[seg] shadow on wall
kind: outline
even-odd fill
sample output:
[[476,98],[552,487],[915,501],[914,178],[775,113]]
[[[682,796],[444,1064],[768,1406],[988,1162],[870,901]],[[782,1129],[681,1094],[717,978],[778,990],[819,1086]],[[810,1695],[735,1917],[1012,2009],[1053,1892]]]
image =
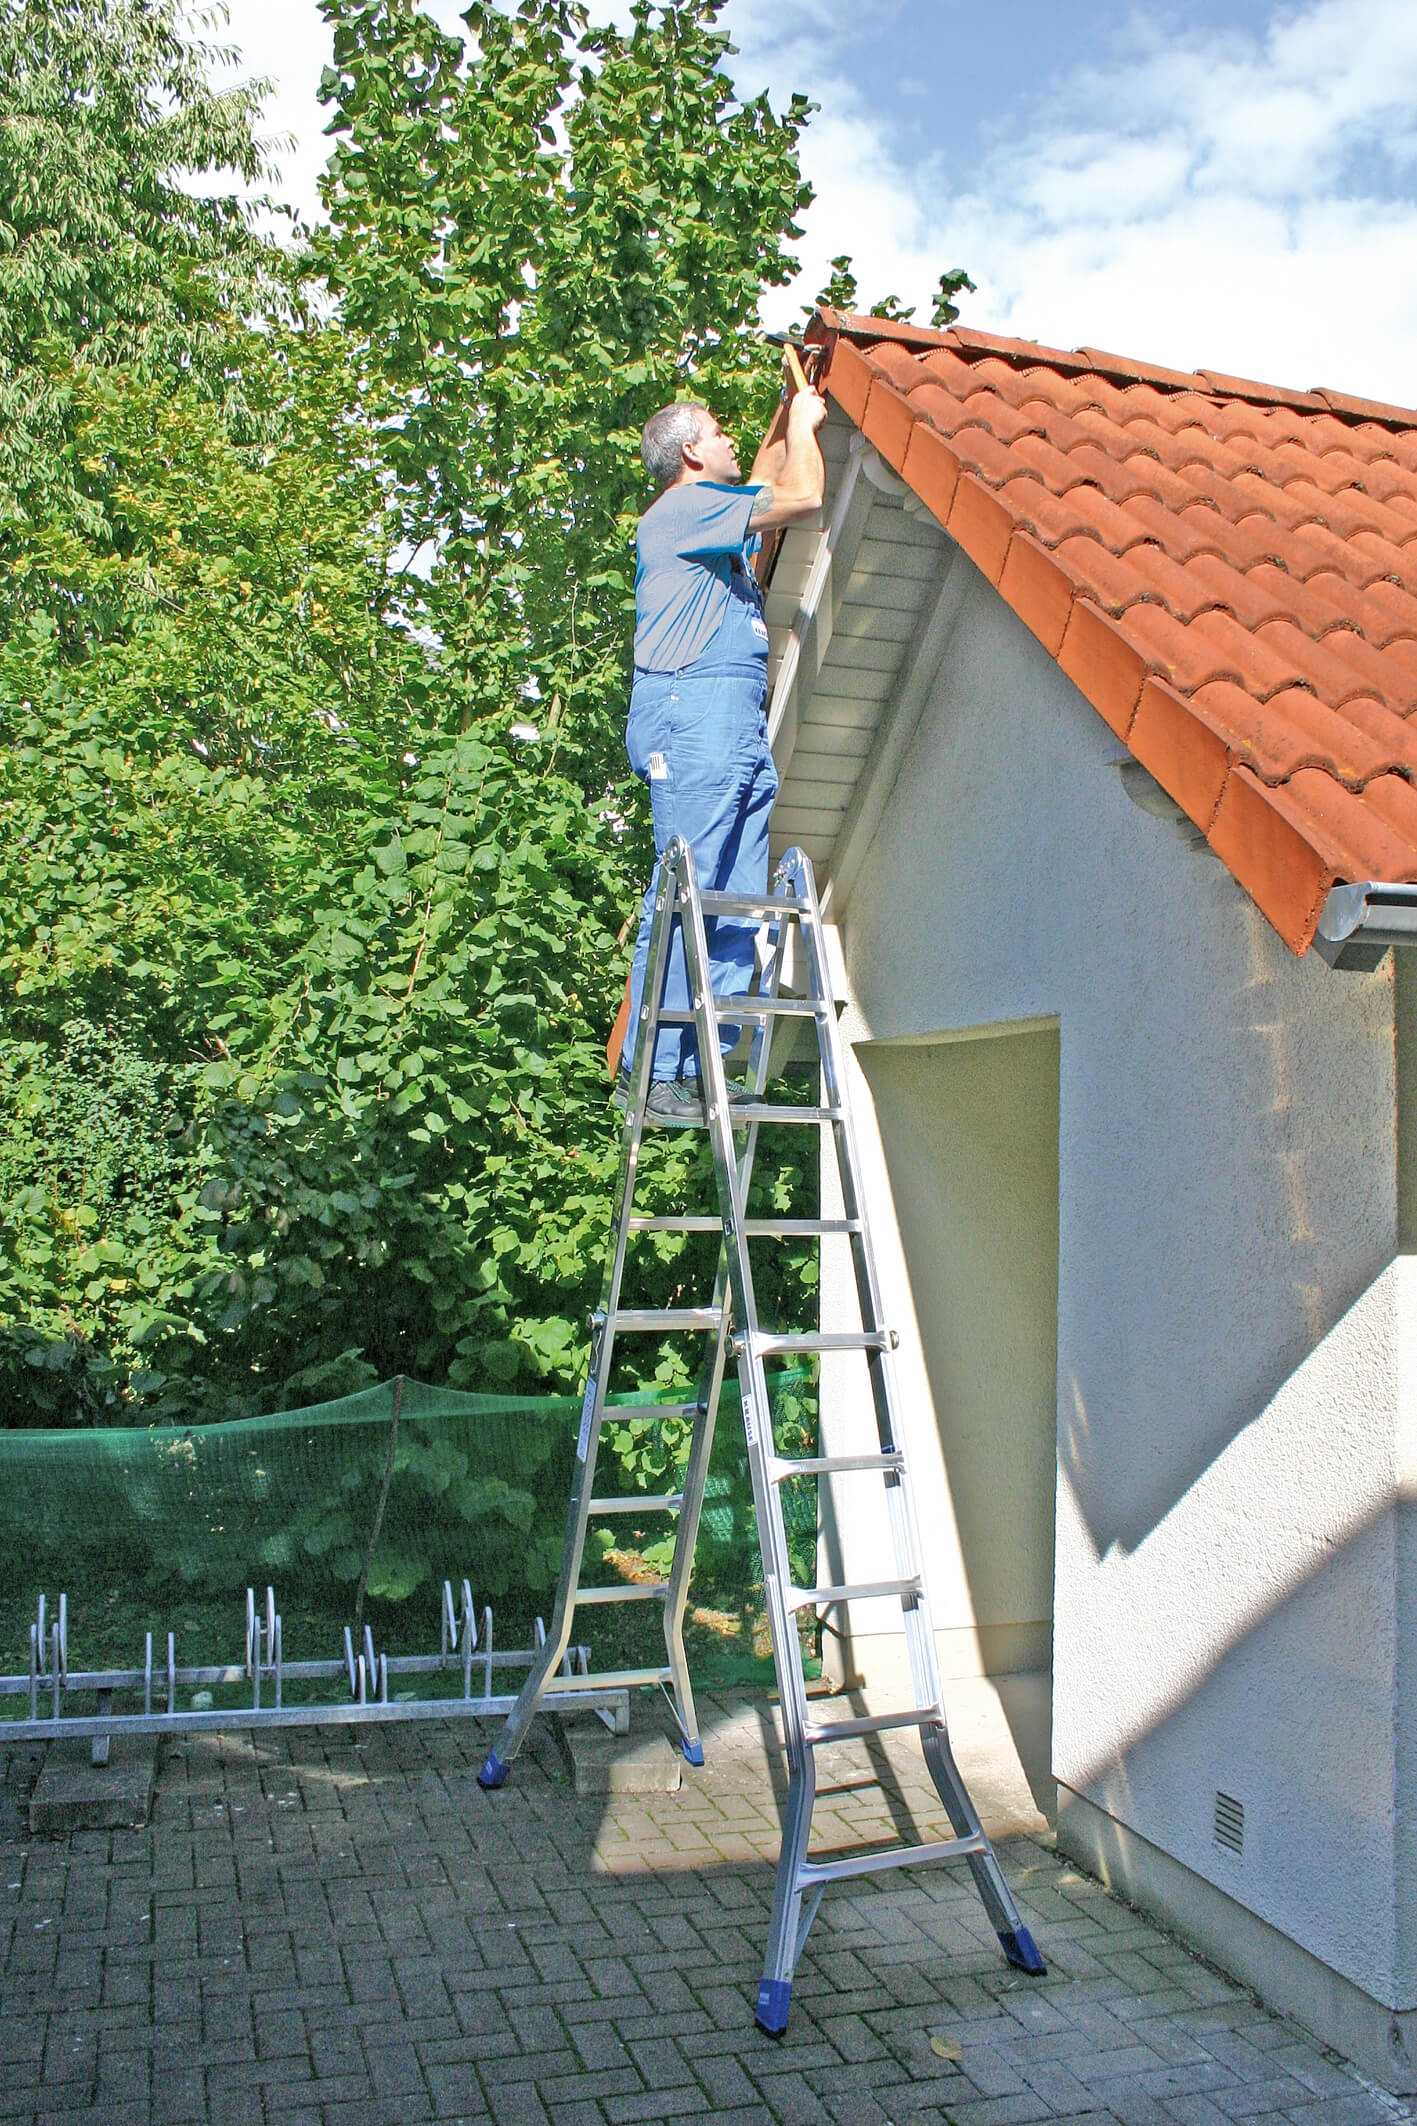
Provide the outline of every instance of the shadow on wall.
[[[1064,1306],[1064,1333],[1078,1351],[1078,1378],[1065,1377],[1059,1411],[1059,1455],[1098,1552],[1138,1549],[1305,1364],[1378,1274],[1389,1251],[1391,1169],[1374,1135],[1373,1020],[1385,1014],[1387,975],[1318,974],[1323,981],[1350,985],[1341,1001],[1352,1008],[1354,1079],[1333,1067],[1331,1023],[1307,987],[1314,970],[1297,970],[1256,909],[1246,909],[1249,956],[1216,957],[1207,969],[1217,1026],[1229,1028],[1230,1051],[1222,1072],[1213,1027],[1179,1025],[1172,1041],[1181,1051],[1164,1077],[1174,1104],[1149,1115],[1118,1084],[1116,1117],[1108,1112],[1114,1073],[1156,1073],[1142,1037],[1125,1057],[1070,1053],[1070,1147],[1093,1171],[1077,1171],[1063,1221],[1075,1316]],[[1399,1013],[1398,1071],[1404,1061]]]
[[970,1621],[1004,1653],[1012,1641],[1039,1649],[1023,1659],[989,1662],[999,1669],[1047,1666],[1047,1628],[1052,1615],[1056,1445],[1059,1037],[1054,1029],[964,1041],[862,1045],[857,1052],[871,1087],[934,1405],[945,1474],[963,1555]]
[[[1398,1504],[1390,1446],[1391,1412],[1363,1392],[1371,1353],[1393,1347],[1413,1302],[1417,1265],[1399,1258],[1361,1296],[1260,1413],[1215,1456],[1134,1549],[1114,1542],[1101,1551],[1086,1508],[1064,1466],[1059,1479],[1059,1532],[1067,1555],[1087,1566],[1086,1641],[1106,1650],[1106,1717],[1089,1707],[1089,1729],[1058,1767],[1072,1786],[1088,1786],[1190,1703],[1226,1661],[1326,1572],[1334,1571]],[[1390,1653],[1380,1624],[1393,1560],[1385,1544],[1373,1587],[1351,1592],[1338,1614],[1353,1643],[1322,1659],[1309,1626],[1309,1652],[1292,1667],[1296,1690],[1316,1690],[1327,1717],[1341,1728],[1360,1718],[1355,1702],[1338,1712],[1348,1686],[1369,1684]],[[1315,1413],[1320,1411],[1344,1446],[1341,1486],[1315,1481]],[[1380,1718],[1391,1719],[1390,1678]]]
[[[1050,1668],[1055,1516],[1059,1038],[1056,1027],[968,1040],[863,1044],[856,1050],[872,1092],[933,1403],[949,1503],[957,1529],[965,1585],[934,1591],[936,1629],[975,1644],[993,1683],[982,1685],[1008,1725],[1041,1809],[1051,1814],[1045,1682],[1029,1693],[1004,1686]],[[928,1471],[917,1476],[917,1503],[927,1519]]]

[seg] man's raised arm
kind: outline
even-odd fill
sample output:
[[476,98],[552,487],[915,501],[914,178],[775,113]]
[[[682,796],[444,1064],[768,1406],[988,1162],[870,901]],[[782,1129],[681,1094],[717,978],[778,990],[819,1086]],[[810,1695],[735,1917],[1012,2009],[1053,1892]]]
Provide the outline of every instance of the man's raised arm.
[[763,445],[756,458],[748,480],[759,487],[750,521],[752,530],[761,532],[796,523],[821,508],[825,487],[825,467],[815,433],[827,416],[827,405],[821,395],[811,387],[797,392],[788,405],[785,439]]

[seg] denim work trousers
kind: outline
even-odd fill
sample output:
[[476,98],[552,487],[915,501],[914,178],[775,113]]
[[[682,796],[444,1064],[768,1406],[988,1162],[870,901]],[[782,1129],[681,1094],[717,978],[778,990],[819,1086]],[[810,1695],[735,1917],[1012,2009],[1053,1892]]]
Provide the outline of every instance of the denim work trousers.
[[[710,664],[707,658],[679,673],[638,673],[634,682],[626,739],[632,769],[650,786],[655,848],[659,854],[677,834],[692,846],[699,885],[704,889],[757,895],[766,891],[769,855],[768,823],[779,782],[767,739],[765,662],[757,658]],[[755,920],[706,919],[715,994],[732,996],[748,992],[754,971]],[[699,1075],[694,1029],[673,1027],[660,1031],[651,1074],[665,1080]],[[630,1069],[644,988],[655,893],[653,882],[644,898],[631,977],[631,1013],[621,1068]],[[666,1007],[687,1008],[691,1001],[681,937],[676,929],[664,994]],[[734,1047],[739,1029],[723,1027],[720,1040],[725,1055]]]

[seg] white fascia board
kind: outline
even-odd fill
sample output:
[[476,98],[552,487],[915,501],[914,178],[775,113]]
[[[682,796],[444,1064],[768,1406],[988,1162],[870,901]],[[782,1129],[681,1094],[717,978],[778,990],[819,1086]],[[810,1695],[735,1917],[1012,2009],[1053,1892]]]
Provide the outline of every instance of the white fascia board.
[[871,504],[870,490],[860,483],[863,454],[871,448],[857,431],[851,437],[847,461],[829,521],[820,538],[779,668],[769,711],[769,740],[780,777],[785,777],[796,742],[799,686],[809,691],[831,639],[835,614]]
[[865,760],[835,844],[829,874],[820,896],[823,918],[839,922],[854,879],[879,826],[939,670],[973,571],[958,547],[946,539],[941,551],[941,571],[904,656],[902,678],[883,714],[872,748]]

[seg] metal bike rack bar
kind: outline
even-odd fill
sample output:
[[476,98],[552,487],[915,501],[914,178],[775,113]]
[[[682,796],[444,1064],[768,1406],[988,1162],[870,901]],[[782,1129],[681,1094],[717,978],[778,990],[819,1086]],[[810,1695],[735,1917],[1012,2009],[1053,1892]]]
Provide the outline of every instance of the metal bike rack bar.
[[[282,1621],[273,1586],[258,1609],[254,1588],[246,1589],[244,1657],[230,1664],[179,1666],[174,1633],[167,1634],[166,1705],[154,1708],[153,1633],[145,1634],[143,1665],[129,1669],[76,1670],[69,1663],[67,1594],[61,1592],[55,1619],[41,1593],[29,1632],[29,1673],[0,1675],[0,1735],[9,1740],[91,1739],[95,1763],[106,1762],[110,1737],[228,1730],[401,1723],[415,1720],[506,1717],[517,1702],[518,1690],[493,1689],[502,1671],[531,1670],[542,1662],[547,1631],[537,1617],[530,1649],[494,1649],[492,1607],[477,1614],[469,1580],[462,1580],[460,1604],[449,1580],[442,1587],[440,1647],[427,1655],[376,1652],[372,1628],[366,1623],[358,1651],[346,1625],[342,1655],[331,1660],[286,1660]],[[628,1689],[587,1687],[589,1648],[567,1646],[557,1672],[565,1687],[551,1689],[541,1700],[546,1709],[566,1713],[594,1710],[617,1735],[629,1731]],[[445,1696],[397,1691],[399,1678],[454,1677],[460,1687]],[[178,1694],[243,1689],[239,1703],[178,1706]],[[287,1690],[338,1681],[343,1691],[291,1704]],[[6,1701],[28,1701],[20,1716],[11,1718]],[[74,1710],[65,1701],[93,1700],[93,1707]],[[133,1710],[115,1709],[115,1700],[131,1698]]]

